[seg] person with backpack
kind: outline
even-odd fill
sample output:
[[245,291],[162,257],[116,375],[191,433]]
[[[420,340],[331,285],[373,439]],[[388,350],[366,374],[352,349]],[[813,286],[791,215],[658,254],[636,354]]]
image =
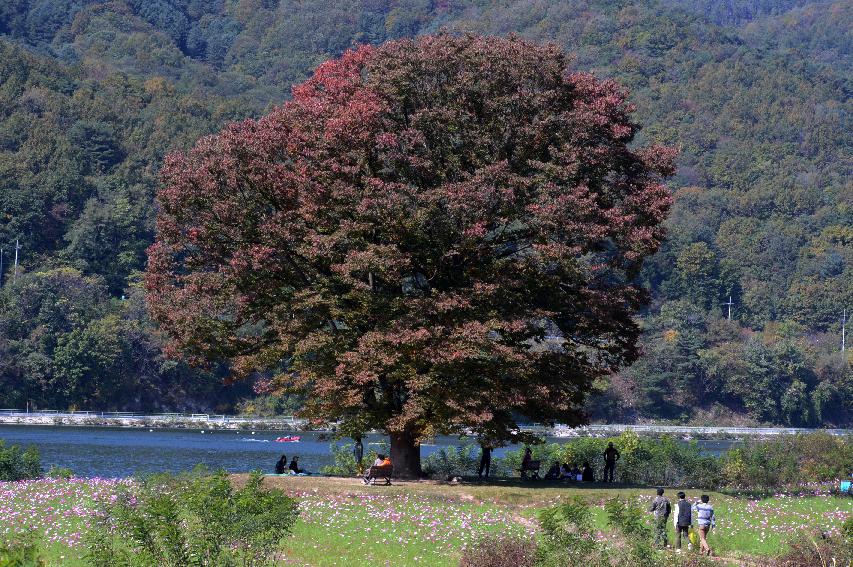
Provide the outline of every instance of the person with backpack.
[[673,516],[676,535],[676,548],[681,550],[682,540],[682,533],[687,540],[689,549],[693,547],[689,540],[689,531],[692,521],[691,506],[686,500],[685,492],[681,491],[677,493],[678,499],[675,505],[675,510]]
[[693,508],[696,513],[698,529],[700,541],[700,553],[711,556],[712,552],[707,541],[707,536],[711,528],[715,526],[715,516],[713,507],[709,502],[709,495],[702,495],[700,498],[701,502],[695,504]]
[[655,545],[665,549],[668,545],[667,534],[667,521],[671,511],[671,503],[664,495],[664,488],[657,488],[657,496],[652,503],[649,511],[654,513],[655,522],[654,526],[655,534]]

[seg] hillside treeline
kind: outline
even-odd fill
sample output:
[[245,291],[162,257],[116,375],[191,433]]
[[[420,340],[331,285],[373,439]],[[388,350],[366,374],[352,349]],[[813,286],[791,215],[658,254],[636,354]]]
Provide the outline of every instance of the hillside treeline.
[[[810,425],[853,423],[853,369],[840,351],[842,309],[853,310],[853,185],[851,181],[851,46],[853,3],[849,1],[747,0],[540,1],[424,0],[319,1],[280,0],[13,0],[0,4],[0,242],[4,249],[3,288],[0,292],[0,407],[22,407],[28,400],[37,405],[88,409],[231,408],[247,390],[219,388],[221,369],[194,370],[166,359],[139,296],[138,280],[153,233],[153,197],[163,156],[236,119],[260,115],[289,96],[290,86],[306,77],[317,64],[355,44],[443,31],[519,35],[542,42],[552,41],[575,55],[574,66],[617,79],[630,90],[642,129],[639,142],[657,141],[681,148],[668,241],[642,273],[653,300],[644,316],[643,358],[611,381],[600,384],[588,407],[593,418],[704,420]],[[9,262],[15,239],[21,240],[21,266],[14,284]]]

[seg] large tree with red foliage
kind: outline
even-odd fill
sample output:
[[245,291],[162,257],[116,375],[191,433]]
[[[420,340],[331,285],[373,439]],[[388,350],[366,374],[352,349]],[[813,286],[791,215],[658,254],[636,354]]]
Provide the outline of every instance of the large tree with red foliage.
[[643,259],[658,248],[671,197],[661,180],[672,173],[674,152],[664,147],[628,148],[637,130],[624,91],[614,83],[567,70],[567,59],[557,48],[511,39],[441,35],[358,48],[320,66],[310,80],[293,89],[293,98],[263,118],[230,125],[218,135],[202,138],[190,152],[170,154],[163,169],[157,240],[150,250],[147,283],[151,312],[171,337],[174,350],[190,358],[230,360],[235,376],[267,375],[275,389],[300,388],[310,392],[307,416],[384,429],[391,435],[392,456],[400,474],[418,474],[420,467],[418,444],[424,437],[468,429],[505,439],[520,414],[539,421],[577,422],[591,381],[634,359],[637,327],[631,318],[645,297],[635,280]]

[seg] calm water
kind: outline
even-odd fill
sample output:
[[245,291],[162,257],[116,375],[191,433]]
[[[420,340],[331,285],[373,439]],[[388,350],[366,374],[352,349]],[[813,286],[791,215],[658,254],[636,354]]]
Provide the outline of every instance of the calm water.
[[[288,459],[298,454],[301,467],[314,472],[333,462],[328,441],[319,438],[322,434],[314,432],[258,431],[254,434],[249,431],[212,431],[184,430],[37,426],[0,426],[0,438],[10,444],[36,445],[40,451],[45,470],[52,465],[69,468],[78,476],[122,477],[137,474],[168,471],[176,472],[189,470],[199,463],[214,469],[222,468],[231,472],[242,472],[258,469],[270,472],[281,454],[286,454]],[[422,456],[426,456],[446,446],[455,446],[461,443],[457,437],[436,438],[435,444],[421,446]],[[725,451],[732,445],[732,441],[700,441],[702,448],[711,454]],[[274,439],[291,433],[302,437],[299,443],[277,443]],[[388,439],[379,435],[373,435],[366,438],[365,453],[378,445],[369,445]],[[493,457],[500,457],[506,449],[494,450]],[[565,441],[558,438],[547,441]]]

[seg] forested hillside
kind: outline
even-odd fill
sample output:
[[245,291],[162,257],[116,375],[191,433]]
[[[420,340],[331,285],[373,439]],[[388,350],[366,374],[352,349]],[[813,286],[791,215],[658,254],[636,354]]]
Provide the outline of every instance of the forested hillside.
[[[230,410],[247,388],[218,388],[223,369],[194,370],[167,360],[138,293],[138,274],[153,236],[153,198],[162,157],[235,119],[257,116],[288,97],[291,85],[305,78],[319,62],[356,44],[440,31],[519,35],[542,42],[552,41],[575,55],[575,67],[618,80],[630,90],[642,129],[639,142],[658,141],[681,148],[668,241],[643,273],[653,301],[644,317],[643,358],[600,389],[590,402],[592,418],[620,420],[640,418],[812,425],[853,423],[853,368],[840,351],[842,309],[853,310],[853,124],[851,120],[853,1],[644,0],[640,2],[560,0],[372,0],[368,1],[252,0],[10,0],[0,5],[0,244],[4,249],[4,286],[0,292],[0,407],[22,407],[28,399],[41,406],[93,409],[203,408]],[[9,249],[20,238],[21,269],[13,284]]]

